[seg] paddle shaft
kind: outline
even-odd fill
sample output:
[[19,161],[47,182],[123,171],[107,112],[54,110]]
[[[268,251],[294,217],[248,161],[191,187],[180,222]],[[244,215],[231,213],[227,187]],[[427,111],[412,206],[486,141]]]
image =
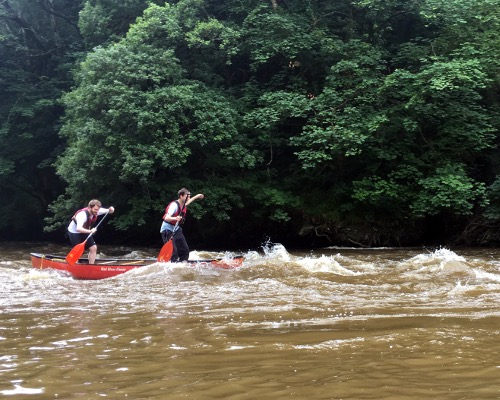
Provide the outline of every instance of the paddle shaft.
[[[95,227],[96,230],[99,226],[109,213],[109,209],[107,213],[106,211],[106,213],[103,217]],[[93,232],[91,232],[88,236],[83,243],[84,243],[92,236]]]

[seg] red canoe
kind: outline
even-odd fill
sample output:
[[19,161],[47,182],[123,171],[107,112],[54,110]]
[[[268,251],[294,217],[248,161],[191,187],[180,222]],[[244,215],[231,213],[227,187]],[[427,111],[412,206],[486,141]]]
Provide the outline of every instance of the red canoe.
[[[156,263],[157,259],[150,258],[144,259],[96,259],[95,264],[89,265],[88,259],[80,258],[77,263],[73,266],[67,263],[64,256],[46,255],[35,253],[31,253],[32,267],[39,269],[54,269],[68,272],[74,279],[91,280],[95,280],[109,278],[129,271],[138,268]],[[200,260],[189,260],[188,263],[193,266],[202,266],[227,269],[232,269],[240,267],[243,262],[243,256],[237,256],[232,258]]]

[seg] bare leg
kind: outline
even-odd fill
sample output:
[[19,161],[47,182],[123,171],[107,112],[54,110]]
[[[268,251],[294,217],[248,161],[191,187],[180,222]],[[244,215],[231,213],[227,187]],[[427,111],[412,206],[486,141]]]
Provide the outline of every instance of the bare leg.
[[96,257],[97,253],[97,245],[94,245],[89,248],[89,252],[88,256],[89,264],[94,264],[95,262]]

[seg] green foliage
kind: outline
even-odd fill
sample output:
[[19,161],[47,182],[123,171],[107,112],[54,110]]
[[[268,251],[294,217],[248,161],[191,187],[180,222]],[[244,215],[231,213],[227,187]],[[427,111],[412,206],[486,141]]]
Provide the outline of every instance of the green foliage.
[[[78,24],[86,46],[90,49],[97,46],[119,41],[123,37],[126,35],[131,24],[140,16],[150,3],[155,3],[154,1],[148,0],[85,0],[79,15]],[[162,1],[157,1],[156,4],[162,4]]]
[[323,91],[311,100],[313,116],[309,118],[300,136],[291,139],[292,144],[302,149],[296,153],[306,169],[332,160],[340,155],[349,156],[358,155],[365,151],[370,137],[374,135],[387,120],[387,115],[380,107],[381,100],[378,93],[382,81],[385,62],[382,56],[378,50],[357,40],[347,43],[339,49],[344,59],[332,66]]
[[[63,97],[67,112],[61,133],[68,141],[68,147],[57,163],[58,174],[69,184],[65,198],[57,201],[68,204],[81,202],[92,193],[109,192],[106,188],[111,183],[114,194],[107,199],[122,208],[122,218],[112,221],[119,230],[145,223],[145,213],[159,206],[158,198],[164,186],[173,191],[186,184],[182,179],[191,172],[198,180],[213,180],[214,175],[226,175],[229,168],[242,168],[255,165],[260,156],[248,146],[252,144],[237,138],[239,118],[233,98],[199,80],[195,65],[187,62],[183,38],[189,46],[210,46],[212,42],[219,49],[224,48],[215,36],[202,42],[197,41],[209,28],[217,30],[219,34],[229,31],[212,19],[195,23],[196,8],[184,13],[185,6],[194,2],[181,2],[176,5],[150,6],[131,28],[126,37],[118,43],[94,49],[81,65],[76,76],[78,86]],[[149,202],[143,202],[145,192],[152,198]],[[286,219],[286,213],[281,212],[281,217]]]
[[[292,193],[286,192],[281,188],[278,188],[265,187],[255,194],[255,200],[263,207],[262,211],[256,214],[257,217],[263,217],[268,216],[272,221],[279,222],[287,222],[290,220],[290,216],[287,210],[299,207],[300,203],[298,199],[294,197]],[[265,210],[268,212],[263,212]]]
[[316,43],[314,35],[310,31],[308,25],[308,21],[299,15],[291,14],[284,14],[272,12],[268,5],[262,4],[261,6],[254,9],[245,19],[244,27],[245,41],[251,52],[250,55],[253,62],[251,66],[256,69],[260,64],[266,63],[276,57],[280,57],[287,61],[296,59],[305,49],[310,49],[315,47]]
[[444,212],[449,212],[459,215],[471,215],[475,203],[485,207],[488,202],[486,196],[485,184],[476,182],[467,175],[463,165],[448,165],[437,168],[424,177],[421,173],[416,172],[413,176],[415,180],[415,185],[410,184],[406,178],[413,177],[408,174],[399,177],[393,174],[386,180],[376,176],[365,178],[355,183],[354,198],[358,200],[379,208],[385,203],[392,210],[398,210],[411,209],[415,217],[422,217],[426,215],[437,215]]
[[466,173],[478,155],[493,147],[496,129],[493,123],[492,110],[484,105],[484,91],[494,84],[488,69],[493,65],[490,57],[479,59],[464,56],[463,52],[449,52],[449,57],[436,57],[420,49],[429,42],[420,40],[404,47],[394,60],[401,66],[392,71],[386,67],[392,63],[390,55],[358,41],[353,42],[349,53],[345,52],[341,60],[333,66],[325,88],[312,100],[314,117],[309,118],[300,135],[291,139],[292,144],[301,147],[297,154],[304,168],[313,168],[335,162],[341,157],[354,157],[355,171],[346,178],[352,181],[352,199],[379,210],[394,210],[393,218],[418,217],[448,212],[458,215],[469,215],[476,205],[486,205],[484,184]]
[[[424,0],[419,2],[360,0],[217,1],[209,0],[150,1],[136,0],[36,1],[33,10],[27,0],[0,3],[0,88],[5,95],[0,98],[0,138],[6,147],[0,149],[0,184],[16,194],[7,201],[36,204],[37,219],[52,200],[49,229],[67,223],[68,215],[94,196],[118,209],[110,223],[121,231],[157,234],[160,214],[182,185],[206,195],[205,201],[192,205],[191,214],[210,235],[229,229],[242,237],[258,237],[258,230],[295,235],[303,222],[311,232],[335,233],[352,224],[367,232],[386,230],[395,238],[406,226],[415,226],[422,218],[458,217],[499,216],[497,201],[499,101],[499,0]],[[64,193],[51,168],[53,164],[66,184]],[[13,223],[12,217],[4,217],[3,224]]]
[[32,239],[39,239],[47,206],[64,187],[56,177],[52,165],[61,142],[58,136],[58,118],[63,114],[60,100],[61,92],[69,87],[68,66],[73,62],[74,52],[79,46],[79,35],[75,24],[78,13],[78,2],[66,0],[38,1],[19,0],[15,1],[4,1],[0,3],[0,180],[2,203],[0,207],[0,237]]
[[494,220],[500,220],[500,176],[496,176],[494,180],[491,185],[487,188],[487,192],[489,203],[487,208],[484,214],[487,219]]
[[438,168],[431,174],[417,182],[421,189],[418,193],[418,197],[412,202],[411,208],[416,215],[435,215],[445,211],[450,211],[456,214],[470,215],[475,203],[484,206],[488,203],[485,197],[485,184],[479,183],[468,177],[463,166],[459,165],[447,165]]

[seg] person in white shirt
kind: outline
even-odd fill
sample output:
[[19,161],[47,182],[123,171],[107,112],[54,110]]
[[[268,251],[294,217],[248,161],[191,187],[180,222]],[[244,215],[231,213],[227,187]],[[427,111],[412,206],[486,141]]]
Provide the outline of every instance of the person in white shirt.
[[[97,253],[97,246],[93,237],[93,235],[96,231],[97,228],[93,227],[97,220],[98,216],[109,213],[112,214],[114,211],[114,207],[104,208],[99,200],[93,199],[88,203],[88,207],[78,210],[73,216],[67,229],[69,238],[72,245],[74,246],[87,240],[84,248],[89,250],[88,259],[90,264],[94,264]],[[88,236],[91,234],[92,232],[92,236]]]

